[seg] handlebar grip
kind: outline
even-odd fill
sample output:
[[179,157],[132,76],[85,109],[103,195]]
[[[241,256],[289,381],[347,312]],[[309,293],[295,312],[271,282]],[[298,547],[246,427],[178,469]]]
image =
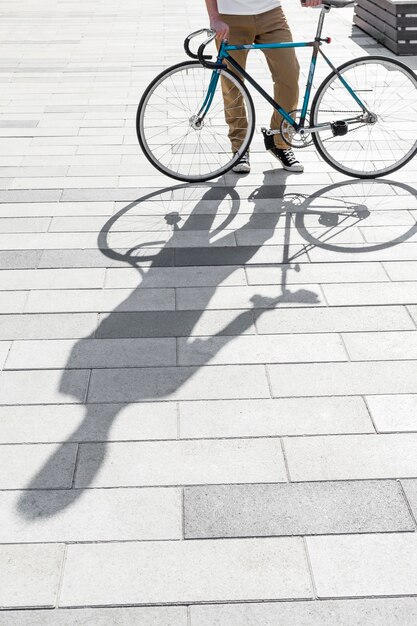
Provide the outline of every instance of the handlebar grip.
[[194,59],[198,59],[198,55],[195,54],[191,51],[189,46],[191,38],[193,37],[189,36],[185,39],[184,44],[184,49],[186,53],[189,57]]

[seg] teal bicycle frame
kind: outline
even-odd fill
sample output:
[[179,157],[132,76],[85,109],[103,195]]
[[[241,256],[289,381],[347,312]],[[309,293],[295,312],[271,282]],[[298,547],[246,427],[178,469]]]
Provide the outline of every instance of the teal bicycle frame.
[[[294,129],[297,133],[304,129],[310,100],[318,55],[321,54],[329,66],[337,75],[341,82],[352,97],[361,108],[364,114],[370,112],[365,105],[330,60],[321,49],[322,43],[331,43],[331,38],[321,38],[325,13],[329,12],[330,8],[323,5],[314,41],[304,42],[290,42],[266,44],[230,45],[225,39],[221,44],[216,63],[203,62],[205,57],[198,55],[204,66],[213,68],[213,73],[203,105],[198,113],[198,117],[203,120],[210,108],[218,85],[221,69],[226,67],[223,62],[225,60],[250,84],[260,93],[263,97]],[[299,122],[297,123],[286,110],[281,107],[279,103],[274,100],[230,54],[230,52],[241,50],[256,50],[290,48],[300,48],[302,47],[313,47],[313,50],[305,93]],[[329,124],[323,124],[309,129],[310,132],[316,132]]]

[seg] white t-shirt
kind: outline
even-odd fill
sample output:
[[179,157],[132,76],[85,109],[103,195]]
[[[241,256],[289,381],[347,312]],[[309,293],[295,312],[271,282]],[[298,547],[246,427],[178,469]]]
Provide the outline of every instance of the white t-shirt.
[[218,9],[220,14],[237,15],[257,15],[281,6],[280,0],[218,0]]

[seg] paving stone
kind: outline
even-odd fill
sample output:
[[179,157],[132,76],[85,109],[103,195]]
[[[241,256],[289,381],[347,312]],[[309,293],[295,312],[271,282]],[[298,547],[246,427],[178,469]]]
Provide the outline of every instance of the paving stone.
[[400,487],[395,481],[365,481],[353,482],[348,481],[281,485],[231,485],[196,487],[187,487],[184,492],[184,508],[185,538],[209,538],[290,535],[302,535],[408,531],[414,531],[414,522],[411,518]]
[[299,266],[299,271],[291,271],[292,267],[283,265],[276,267],[269,266],[265,267],[260,266],[247,268],[248,284],[255,285],[277,284],[280,280],[282,271],[288,268],[287,280],[287,284],[308,283],[350,283],[378,281],[387,282],[387,276],[381,264],[375,263],[359,263],[353,263],[303,264]]
[[76,488],[92,485],[99,487],[130,486],[153,486],[214,483],[286,482],[286,475],[280,442],[274,439],[254,440],[243,440],[176,441],[158,442],[110,443],[104,459],[105,444],[82,444],[79,453],[75,483]]
[[48,611],[8,611],[0,615],[0,626],[89,626],[93,624],[97,626],[187,626],[187,607],[177,606],[161,607],[135,607],[92,609],[59,609]]
[[5,270],[0,273],[0,290],[41,289],[57,289],[80,288],[99,288],[103,286],[104,276],[104,270],[100,269],[83,269],[47,270],[36,270]]
[[134,339],[94,339],[33,341],[14,341],[5,365],[9,369],[77,369],[115,367],[143,367],[176,365],[176,343],[174,338],[142,338]]
[[39,443],[99,441],[177,439],[177,403],[152,403],[148,402],[128,405],[124,404],[72,405],[52,405],[0,406],[0,443]]
[[28,292],[21,291],[19,292],[3,292],[0,301],[0,313],[18,313],[22,312],[26,301],[28,297]]
[[[417,618],[417,598],[388,598],[372,599],[368,598],[364,600],[335,600],[315,602],[307,601],[286,603],[258,603],[207,605],[194,605],[190,606],[191,626],[253,626],[257,624],[264,626],[328,626],[377,626],[414,626]],[[26,626],[27,622],[16,622],[16,626]],[[10,625],[15,626],[13,620]]]
[[237,336],[230,340],[220,337],[197,338],[193,340],[182,338],[178,339],[178,365],[203,365],[209,362],[214,364],[298,362],[343,361],[347,359],[346,353],[338,334],[315,334],[300,335],[248,336]]
[[199,399],[258,398],[268,398],[270,394],[264,366],[236,366],[191,367],[177,367],[129,369],[119,369],[93,370],[88,395],[88,402],[128,402],[146,400],[182,399],[187,400]]
[[86,396],[89,374],[88,370],[68,371],[64,374],[60,371],[27,371],[4,371],[0,373],[0,404],[8,405],[19,404],[39,404],[78,403],[83,402]]
[[380,432],[417,431],[417,395],[390,395],[370,396],[366,398],[367,404],[377,429]]
[[0,215],[0,233],[18,233],[25,232],[34,233],[47,231],[50,223],[50,218],[5,218]]
[[62,563],[64,555],[64,546],[60,545],[0,545],[0,573],[2,582],[0,590],[0,605],[1,609],[8,608],[53,607],[56,602]]
[[330,306],[349,305],[368,305],[409,304],[417,304],[417,283],[408,282],[398,283],[371,283],[334,285],[323,285],[323,289],[326,299]]
[[411,434],[357,435],[301,438],[285,438],[284,443],[290,476],[293,481],[324,480],[342,480],[355,479],[401,477],[417,477],[417,459],[415,453],[415,447],[417,443],[417,435]]
[[180,288],[176,289],[177,299],[177,309],[181,310],[210,309],[239,309],[250,308],[263,309],[274,308],[278,306],[291,307],[325,306],[320,285],[297,285],[297,289],[283,294],[280,287],[275,286],[225,287],[217,287],[215,291],[211,288],[202,287],[196,288]]
[[113,313],[109,316],[99,315],[100,323],[95,337],[188,337],[198,335],[218,335],[222,336],[246,334],[255,334],[253,315],[250,311],[243,311],[237,317],[235,311],[155,311],[151,312]]
[[407,307],[417,327],[417,306],[410,306],[408,307]]
[[109,269],[106,274],[105,288],[127,288],[136,287],[143,282],[147,287],[158,288],[166,287],[215,286],[220,284],[237,285],[246,285],[246,280],[243,268],[238,268],[229,266],[225,268],[217,267],[208,269],[207,267],[177,268],[152,268],[146,276],[146,281],[141,281],[136,269]]
[[388,263],[384,263],[384,266],[391,280],[395,282],[400,281],[415,281],[417,273],[417,261],[412,261],[411,260],[404,262],[399,261]]
[[30,292],[25,305],[25,313],[32,313],[46,312],[50,313],[67,312],[113,312],[116,308],[120,311],[154,311],[175,310],[175,289],[111,289],[101,290],[97,289],[91,290],[86,289],[80,290],[73,290],[40,290]]
[[21,489],[29,487],[33,489],[50,488],[67,488],[71,487],[75,464],[77,446],[73,444],[68,444],[61,446],[47,444],[43,445],[4,445],[0,447],[1,467],[7,468],[7,472],[3,472],[0,479],[0,489]]
[[18,491],[8,491],[0,492],[0,539],[1,543],[114,541],[182,539],[182,502],[180,489],[144,489],[123,489],[111,490],[105,489],[81,490],[73,489]]
[[37,267],[42,254],[42,250],[7,250],[5,251],[0,251],[0,269],[33,269]]
[[312,595],[307,565],[301,540],[295,538],[219,541],[155,542],[120,544],[101,544],[70,545],[68,549],[60,602],[61,606],[107,605],[141,603],[147,604],[183,602],[240,600],[246,598],[256,600],[294,598],[308,598]]
[[349,433],[366,433],[375,432],[364,401],[357,397],[316,398],[299,398],[256,400],[237,400],[198,402],[179,402],[180,435],[185,438],[248,437],[258,437],[288,435],[307,435]]
[[387,330],[414,330],[415,327],[410,319],[405,307],[394,306],[388,307],[379,306],[377,307],[370,306],[366,307],[346,307],[314,308],[304,309],[299,311],[282,309],[264,311],[262,315],[257,318],[256,325],[258,332],[262,334],[277,334],[289,332],[293,333],[342,332],[356,332]]
[[413,479],[408,479],[400,481],[404,490],[405,494],[415,520],[417,519],[417,480]]
[[413,330],[404,332],[370,332],[352,333],[343,335],[344,342],[349,355],[352,361],[401,360],[417,359],[417,332],[414,328]]
[[2,315],[0,318],[0,339],[39,339],[80,338],[93,334],[97,326],[97,314],[80,314],[62,315],[58,314],[46,315],[39,314],[37,315],[25,314],[27,315]]
[[319,598],[336,597],[415,595],[417,588],[417,562],[413,556],[417,546],[417,537],[415,533],[405,534],[386,534],[324,537],[310,537],[306,540],[312,568],[312,572]]
[[417,376],[417,361],[402,361],[340,363],[269,365],[268,369],[271,381],[272,393],[273,397],[290,397],[354,395],[377,395],[382,393],[395,394],[407,394],[416,392],[414,381]]
[[[9,352],[11,346],[11,342],[1,341],[0,342],[0,371],[3,367]],[[1,322],[1,317],[0,320]]]
[[[73,250],[44,250],[39,264],[39,268],[54,268],[85,267],[126,267],[126,260],[123,260],[123,255],[127,253],[127,250],[118,252],[112,251],[106,255],[103,250],[85,249],[78,249],[74,248]],[[169,267],[174,265],[174,249],[163,249],[155,256],[152,250],[152,266],[161,267]],[[147,254],[142,248],[141,253]],[[146,263],[142,261],[142,266]]]

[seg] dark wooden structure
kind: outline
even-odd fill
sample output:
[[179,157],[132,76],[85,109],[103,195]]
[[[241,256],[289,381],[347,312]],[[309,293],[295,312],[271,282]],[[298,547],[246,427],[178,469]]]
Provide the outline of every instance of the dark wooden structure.
[[408,55],[417,54],[417,0],[358,0],[355,8],[354,23],[361,29],[370,35],[390,50],[399,55]]

